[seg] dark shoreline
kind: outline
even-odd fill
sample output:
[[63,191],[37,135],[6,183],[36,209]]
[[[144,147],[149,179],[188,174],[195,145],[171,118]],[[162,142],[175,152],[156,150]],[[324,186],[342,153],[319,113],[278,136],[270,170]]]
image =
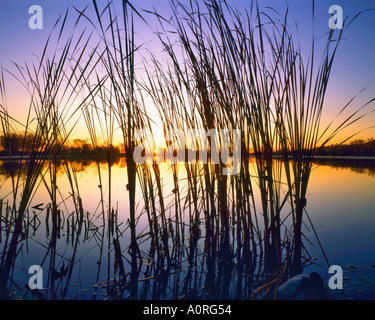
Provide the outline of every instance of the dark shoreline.
[[[314,160],[322,160],[333,161],[337,160],[342,161],[342,160],[347,161],[375,161],[375,156],[314,156]],[[60,160],[89,160],[96,161],[98,158],[91,155],[74,154],[70,154],[72,155],[59,156],[55,159]],[[14,155],[11,157],[8,155],[4,156],[0,155],[0,161],[11,161],[28,160],[30,157],[27,155]],[[120,153],[118,154],[112,155],[112,159],[116,159],[125,158],[125,153]],[[99,160],[107,160],[106,156],[99,155]],[[255,158],[255,155],[249,153],[248,158],[251,159]],[[276,156],[273,158],[281,160],[283,158],[279,156]],[[54,158],[51,156],[47,156],[48,161]],[[292,156],[289,157],[292,159]]]

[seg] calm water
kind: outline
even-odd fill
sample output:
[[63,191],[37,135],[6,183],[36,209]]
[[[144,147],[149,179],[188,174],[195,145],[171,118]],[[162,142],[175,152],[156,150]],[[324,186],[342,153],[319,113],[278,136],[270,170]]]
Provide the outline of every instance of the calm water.
[[[328,259],[331,265],[336,264],[342,266],[344,270],[344,282],[345,294],[338,294],[337,298],[375,299],[375,183],[374,170],[357,166],[351,167],[346,164],[346,168],[323,166],[318,167],[312,174],[310,185],[310,194],[307,209]],[[317,258],[315,262],[327,267],[316,239],[311,235],[313,246],[309,246],[311,255]],[[315,266],[307,269],[317,271],[322,275],[330,276],[321,268]]]
[[[340,299],[349,298],[362,298],[375,299],[375,181],[373,164],[361,166],[357,164],[353,165],[347,164],[334,166],[320,165],[312,171],[306,208],[330,264],[336,264],[344,267],[344,294],[338,291],[335,296]],[[68,295],[73,298],[90,299],[95,291],[99,299],[107,297],[102,286],[109,276],[108,270],[113,266],[112,250],[103,254],[100,271],[98,274],[99,248],[102,242],[106,247],[108,236],[95,232],[95,226],[100,228],[102,224],[97,164],[77,163],[72,164],[76,169],[80,195],[87,220],[83,228],[82,236],[75,257],[75,272],[73,272]],[[28,280],[27,270],[30,265],[40,265],[46,254],[48,243],[48,229],[45,222],[46,216],[45,210],[34,209],[39,219],[34,221],[35,232],[29,230],[29,236],[18,257],[13,280],[22,287]],[[57,271],[73,257],[72,230],[68,231],[68,225],[74,222],[69,214],[71,201],[69,183],[63,169],[58,176],[59,196],[63,216],[58,245]],[[123,233],[122,251],[126,251],[129,241],[126,231],[128,215],[128,192],[125,185],[126,171],[124,162],[120,162],[112,167],[112,206],[118,210],[117,222],[119,227],[118,232]],[[329,274],[325,268],[327,265],[309,221],[305,219],[304,233],[308,241],[305,240],[305,245],[314,262],[306,271],[317,271],[328,281]],[[161,165],[163,189],[166,196],[165,204],[173,217],[173,180],[169,165]],[[148,233],[148,220],[143,211],[143,205],[140,200],[137,209],[139,217],[137,232],[140,235]],[[51,200],[42,182],[32,201],[32,205],[41,204],[40,209]],[[102,187],[106,209],[108,209],[108,172],[105,165],[102,165]],[[12,189],[10,181],[3,176],[0,192],[3,199]],[[139,249],[147,251],[149,243],[146,239]],[[180,170],[179,177],[183,182],[184,170]],[[137,200],[142,197],[138,185]],[[181,187],[182,195],[185,187]]]

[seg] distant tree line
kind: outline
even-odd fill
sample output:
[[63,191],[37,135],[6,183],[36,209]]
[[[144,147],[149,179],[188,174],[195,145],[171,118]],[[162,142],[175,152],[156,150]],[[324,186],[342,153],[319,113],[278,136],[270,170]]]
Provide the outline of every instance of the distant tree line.
[[109,156],[113,158],[119,158],[122,154],[119,146],[102,144],[97,146],[94,148],[91,143],[88,143],[87,140],[79,139],[74,139],[72,144],[63,146],[62,151],[65,155],[73,157],[75,156],[79,156],[93,159],[97,157],[103,159]]
[[[94,147],[87,140],[81,139],[75,139],[70,143],[55,142],[55,150],[59,150],[60,155],[72,158],[79,158],[94,159],[98,158],[102,160],[107,158],[109,156],[113,159],[123,156],[120,146],[102,144]],[[318,148],[316,151],[316,155],[321,156],[357,156],[366,157],[375,156],[375,138],[370,138],[366,140],[358,139],[345,144],[334,144],[327,146]],[[0,156],[9,156],[10,154],[13,156],[30,153],[33,149],[34,143],[34,135],[31,133],[13,133],[5,136],[0,134]]]
[[[56,142],[53,149],[57,150],[58,156],[69,157],[69,158],[104,159],[110,157],[113,159],[117,158],[121,156],[121,151],[119,146],[101,144],[94,148],[87,140],[81,139],[75,139],[70,143]],[[31,133],[12,133],[5,135],[0,135],[0,156],[6,156],[13,155],[11,156],[27,155],[36,150],[34,141],[35,135]]]
[[368,140],[358,139],[350,142],[346,144],[335,144],[328,146],[320,148],[316,151],[318,156],[357,156],[366,157],[375,156],[375,139],[373,138],[366,139]]

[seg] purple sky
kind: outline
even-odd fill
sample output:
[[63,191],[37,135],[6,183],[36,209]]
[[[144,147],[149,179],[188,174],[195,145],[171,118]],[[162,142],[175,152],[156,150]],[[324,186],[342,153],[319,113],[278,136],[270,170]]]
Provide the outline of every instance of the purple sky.
[[[33,59],[33,53],[40,56],[45,42],[59,16],[64,15],[68,6],[72,4],[81,9],[87,4],[91,4],[91,1],[55,0],[38,0],[34,1],[24,0],[0,0],[0,38],[2,42],[0,49],[0,62],[3,67],[13,71],[12,61],[22,64]],[[342,44],[335,63],[327,95],[326,112],[326,119],[331,119],[343,105],[362,89],[367,88],[360,96],[353,107],[358,107],[368,100],[375,96],[375,11],[363,13],[345,34],[345,40]],[[315,25],[316,35],[322,35],[328,31],[328,8],[332,5],[341,5],[344,11],[344,16],[353,16],[358,12],[375,6],[375,0],[316,0],[316,18]],[[311,0],[289,0],[290,14],[298,22],[301,43],[306,46],[310,45],[312,27],[311,18]],[[26,101],[26,93],[22,93],[16,81],[7,76],[8,100],[9,111],[15,117],[23,122],[27,106],[21,101]],[[139,10],[145,9],[150,10],[154,7],[159,13],[165,16],[170,15],[169,0],[141,0],[143,1],[132,1]],[[139,42],[147,42],[147,47],[158,50],[157,40],[149,26],[140,21],[136,21],[136,30]],[[28,12],[30,5],[39,5],[43,8],[44,30],[31,30],[28,26],[28,21],[31,16]],[[260,7],[270,6],[277,10],[284,10],[286,1],[264,0],[258,0]],[[371,114],[355,128],[362,129],[375,125],[375,115]],[[250,0],[229,0],[228,2],[240,9],[250,7]],[[362,134],[361,137],[375,136],[375,130],[371,129]],[[151,26],[157,25],[151,15],[144,14]],[[88,12],[93,18],[94,14],[92,7]],[[367,110],[375,109],[374,103]]]

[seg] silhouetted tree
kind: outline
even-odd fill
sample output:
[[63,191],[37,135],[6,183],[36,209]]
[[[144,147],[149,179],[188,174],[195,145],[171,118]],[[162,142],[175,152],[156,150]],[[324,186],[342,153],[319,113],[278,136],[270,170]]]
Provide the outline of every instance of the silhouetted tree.
[[22,146],[22,140],[19,134],[12,133],[0,136],[0,146],[4,152],[5,151],[11,154],[15,154],[21,150]]

